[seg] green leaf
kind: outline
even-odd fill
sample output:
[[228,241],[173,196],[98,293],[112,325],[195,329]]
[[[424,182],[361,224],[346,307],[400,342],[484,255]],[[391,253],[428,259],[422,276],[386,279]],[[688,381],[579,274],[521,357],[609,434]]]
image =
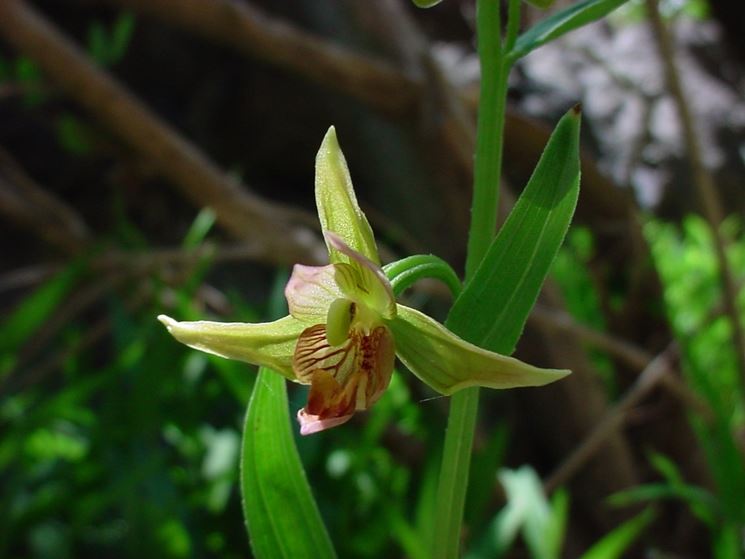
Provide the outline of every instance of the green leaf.
[[581,559],[616,559],[623,556],[624,553],[642,533],[653,520],[655,515],[653,509],[649,508],[644,511],[630,520],[622,524],[606,535],[586,552]]
[[626,506],[644,502],[652,502],[673,499],[679,499],[687,503],[696,516],[710,527],[715,525],[720,517],[720,507],[716,497],[704,489],[699,487],[687,485],[679,487],[672,486],[666,483],[651,483],[633,487],[629,489],[611,495],[608,499],[609,504],[613,506]]
[[626,2],[628,0],[583,0],[565,8],[541,21],[518,37],[514,49],[510,52],[509,57],[513,62],[539,47],[569,32],[599,19],[605,16]]
[[508,355],[512,352],[551,265],[564,238],[576,206],[580,183],[579,142],[580,113],[574,108],[561,119],[551,137],[532,176],[505,223],[492,243],[483,261],[454,304],[447,322],[448,326],[464,338],[492,351]]
[[555,1],[556,0],[524,0],[528,3],[541,9],[546,9],[550,7]]
[[88,37],[88,50],[89,54],[94,61],[100,65],[105,66],[108,62],[108,41],[106,31],[103,25],[99,21],[94,21],[89,28]]
[[93,136],[86,124],[70,113],[63,113],[56,119],[55,124],[57,138],[60,145],[70,153],[74,155],[86,155],[91,152],[93,143]]
[[281,557],[318,559],[335,557],[335,553],[310,489],[292,434],[288,413],[288,403],[285,382],[281,376],[268,368],[261,368],[248,408],[244,429],[241,462],[241,484],[244,514],[254,556],[260,559]]
[[216,218],[215,212],[210,208],[203,208],[196,216],[182,242],[182,247],[186,249],[192,249],[197,247],[202,244],[214,225]]
[[108,55],[110,64],[114,64],[118,62],[123,58],[130,43],[134,29],[135,19],[133,13],[123,12],[118,17],[112,29]]
[[80,263],[74,263],[58,273],[22,301],[20,305],[4,320],[0,324],[0,378],[14,366],[18,350],[34,333],[38,331],[72,289],[82,270]]
[[440,3],[443,0],[413,0],[413,3],[418,7],[423,8],[427,8],[432,7]]
[[[508,505],[495,517],[494,530],[498,551],[504,553],[512,546],[518,533],[521,533],[531,556],[536,559],[557,559],[560,555],[560,541],[557,530],[564,524],[566,517],[566,500],[563,495],[559,497],[559,501],[555,509],[545,496],[540,478],[530,466],[524,466],[514,470],[500,470],[499,478],[505,490]],[[552,518],[554,513],[559,513],[559,518]]]

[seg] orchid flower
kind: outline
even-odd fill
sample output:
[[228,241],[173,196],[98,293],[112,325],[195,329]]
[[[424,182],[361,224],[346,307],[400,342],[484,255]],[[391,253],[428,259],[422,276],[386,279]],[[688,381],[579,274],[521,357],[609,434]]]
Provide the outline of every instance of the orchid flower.
[[390,282],[383,272],[371,227],[357,202],[345,160],[332,126],[325,136],[316,160],[315,196],[321,224],[331,263],[325,266],[295,265],[285,290],[290,315],[270,323],[179,322],[162,314],[159,319],[176,339],[193,348],[223,357],[268,367],[293,381],[311,386],[307,404],[297,415],[303,436],[347,422],[356,411],[367,409],[380,398],[390,382],[396,355],[410,371],[439,393],[447,395],[470,386],[501,388],[544,385],[564,377],[569,371],[536,368],[513,358],[488,351],[461,339],[429,316],[396,302]]

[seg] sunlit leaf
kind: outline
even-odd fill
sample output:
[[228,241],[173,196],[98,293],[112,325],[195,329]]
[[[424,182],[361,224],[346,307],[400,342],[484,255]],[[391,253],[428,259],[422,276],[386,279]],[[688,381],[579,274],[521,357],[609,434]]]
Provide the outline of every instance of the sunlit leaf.
[[261,367],[249,405],[244,428],[241,462],[241,481],[244,514],[254,555],[260,559],[283,557],[318,559],[335,557],[335,553],[310,489],[291,431],[285,380],[279,374]]
[[542,20],[518,37],[514,48],[509,56],[514,60],[521,58],[537,48],[571,31],[602,18],[626,2],[628,0],[584,0],[569,6]]
[[[282,376],[268,368],[260,367],[249,404],[244,427],[240,461],[241,467],[240,481],[244,516],[253,553],[259,559],[272,559],[276,557],[322,559],[337,557],[309,486],[292,433],[285,380]],[[278,317],[286,310],[282,290],[287,278],[286,272],[277,275],[270,299],[269,315]]]
[[77,263],[64,269],[43,284],[32,294],[25,298],[17,308],[4,320],[0,324],[0,376],[14,365],[16,352],[43,324],[52,314],[70,292],[81,271],[81,265]]
[[630,520],[622,524],[606,535],[586,552],[581,559],[616,559],[622,557],[628,548],[634,543],[653,520],[655,516],[652,509],[647,509]]
[[551,137],[532,176],[505,223],[492,243],[482,263],[453,306],[447,324],[461,336],[487,349],[504,354],[512,353],[543,282],[563,240],[574,212],[579,191],[580,170],[579,161],[579,137],[580,115],[575,108],[561,119]]

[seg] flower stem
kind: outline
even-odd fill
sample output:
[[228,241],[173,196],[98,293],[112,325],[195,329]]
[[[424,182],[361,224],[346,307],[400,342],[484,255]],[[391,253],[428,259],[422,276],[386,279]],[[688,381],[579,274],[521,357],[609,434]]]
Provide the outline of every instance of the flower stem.
[[[499,0],[477,0],[477,35],[481,72],[480,98],[478,115],[472,215],[468,240],[465,281],[470,281],[486,253],[495,234],[502,162],[503,136],[507,91],[507,82],[510,66],[508,54],[516,39],[519,25],[519,0],[509,0],[506,42],[502,45],[500,5]],[[467,388],[453,395],[451,400],[438,487],[432,557],[438,559],[456,559],[459,555],[461,532],[479,398],[479,388]]]
[[506,96],[506,76],[503,68],[505,56],[502,50],[499,0],[477,0],[477,35],[481,72],[480,97],[478,113],[472,216],[469,233],[466,266],[466,282],[472,277],[487,250],[495,232],[502,158],[502,137]]

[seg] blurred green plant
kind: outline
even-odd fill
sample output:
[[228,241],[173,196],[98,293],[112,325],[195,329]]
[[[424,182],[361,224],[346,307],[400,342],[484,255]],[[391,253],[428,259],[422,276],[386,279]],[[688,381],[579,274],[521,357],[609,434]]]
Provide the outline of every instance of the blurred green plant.
[[[564,489],[557,490],[550,500],[545,496],[541,480],[534,470],[527,465],[516,470],[502,469],[499,474],[499,479],[505,490],[507,505],[495,516],[489,529],[484,535],[480,543],[467,555],[465,559],[482,559],[504,557],[515,545],[519,534],[523,540],[532,559],[559,559],[562,555],[562,549],[569,518],[569,495]],[[612,530],[581,555],[579,559],[617,559],[625,556],[630,547],[636,542],[654,519],[654,514],[651,507]]]
[[[704,451],[716,485],[716,494],[686,485],[674,465],[662,456],[652,455],[651,462],[664,476],[666,483],[637,488],[617,498],[616,503],[633,498],[650,500],[675,497],[687,502],[695,514],[711,530],[715,557],[741,557],[745,552],[741,535],[745,528],[745,448],[742,443],[745,426],[745,389],[739,380],[728,320],[722,313],[720,285],[710,229],[704,220],[697,216],[688,216],[678,225],[650,219],[644,228],[663,283],[666,309],[674,333],[681,349],[683,371],[689,384],[708,402],[712,417],[691,411],[690,417]],[[722,224],[723,235],[728,243],[728,256],[734,270],[745,270],[745,237],[741,220],[733,216]],[[736,278],[740,286],[738,302],[741,320],[745,320],[745,299],[742,288],[745,275]]]

